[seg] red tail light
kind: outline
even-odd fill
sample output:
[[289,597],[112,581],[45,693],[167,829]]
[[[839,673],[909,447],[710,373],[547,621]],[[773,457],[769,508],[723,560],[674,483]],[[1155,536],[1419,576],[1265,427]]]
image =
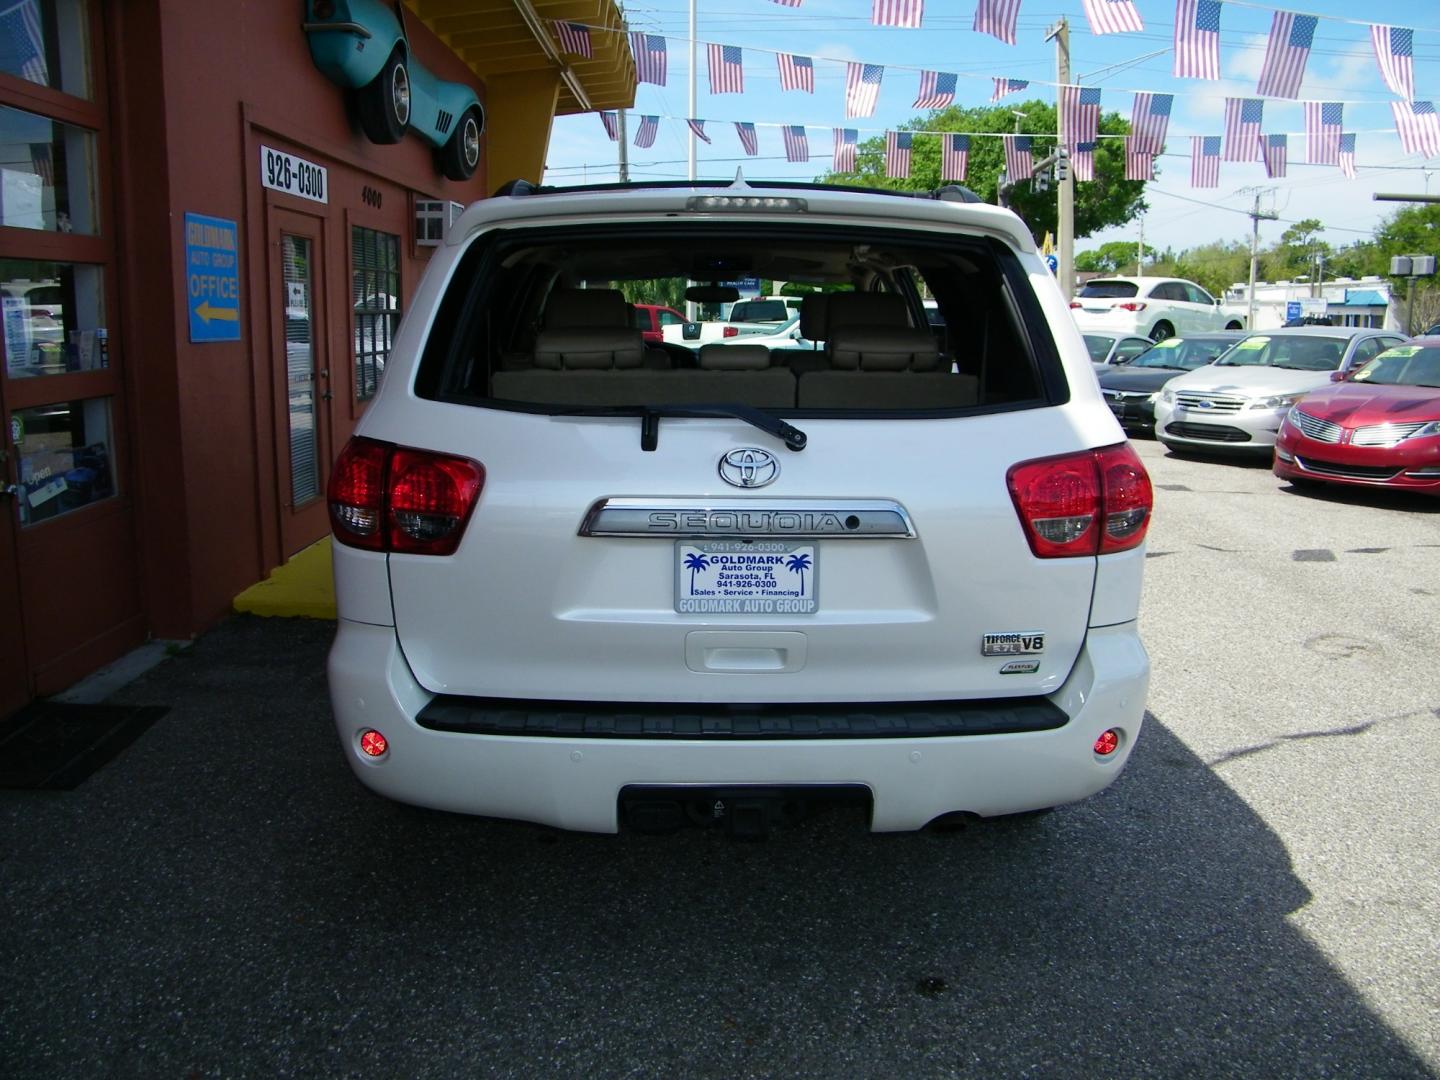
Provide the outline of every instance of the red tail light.
[[342,452],[334,468],[327,493],[333,534],[338,542],[367,550],[414,554],[447,555],[455,552],[485,482],[484,466],[469,459],[406,448],[362,438],[352,438]]
[[1078,309],[1082,307],[1082,303],[1076,300],[1071,300],[1068,306],[1072,309]]
[[1154,496],[1147,473],[1134,449],[1127,443],[1095,450],[1023,462],[1012,467],[1007,474],[1007,483],[1033,554],[1041,558],[1090,556],[1130,549],[1141,543],[1147,531]]
[[722,336],[727,338],[738,336],[739,332],[738,328],[733,326],[724,326],[722,332]]
[[1145,302],[1132,301],[1114,305],[1120,309],[1135,312],[1143,311],[1146,307]]

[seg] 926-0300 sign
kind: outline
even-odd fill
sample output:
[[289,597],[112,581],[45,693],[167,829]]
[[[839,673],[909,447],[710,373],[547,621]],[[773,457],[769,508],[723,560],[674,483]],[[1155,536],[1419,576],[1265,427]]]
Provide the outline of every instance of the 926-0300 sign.
[[260,149],[261,180],[263,186],[292,195],[322,203],[327,203],[328,172],[326,168],[290,154],[262,145]]

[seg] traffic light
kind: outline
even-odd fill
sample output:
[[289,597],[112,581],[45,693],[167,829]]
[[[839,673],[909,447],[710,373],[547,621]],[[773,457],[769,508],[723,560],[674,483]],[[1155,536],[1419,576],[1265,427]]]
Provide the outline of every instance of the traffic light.
[[1050,175],[1048,169],[1041,169],[1033,174],[1031,180],[1032,192],[1041,193],[1048,191],[1050,186]]
[[1055,166],[1055,180],[1064,181],[1070,179],[1070,167],[1069,150],[1062,146],[1057,148]]

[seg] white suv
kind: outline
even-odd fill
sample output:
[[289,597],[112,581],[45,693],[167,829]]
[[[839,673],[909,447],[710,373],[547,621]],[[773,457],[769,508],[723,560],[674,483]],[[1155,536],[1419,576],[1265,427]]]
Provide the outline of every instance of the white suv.
[[[1119,775],[1140,730],[1150,668],[1135,627],[1152,487],[1099,393],[1082,339],[1020,219],[957,188],[926,196],[737,182],[539,190],[518,182],[468,209],[428,267],[397,334],[385,381],[334,468],[329,487],[339,624],[328,667],[333,710],[344,752],[361,781],[388,797],[432,807],[600,832],[701,822],[756,833],[826,798],[860,799],[875,830],[912,830],[953,815],[995,816],[1046,808],[1097,793]],[[646,346],[630,324],[624,290],[668,276],[703,297],[739,275],[808,282],[833,291],[806,299],[807,336],[825,348]],[[921,298],[935,296],[957,350],[941,353]]]
[[1070,305],[1076,324],[1086,333],[1136,334],[1157,342],[1176,334],[1189,334],[1223,330],[1244,329],[1245,317],[1229,310],[1197,284],[1182,279],[1109,277],[1092,279],[1083,285]]

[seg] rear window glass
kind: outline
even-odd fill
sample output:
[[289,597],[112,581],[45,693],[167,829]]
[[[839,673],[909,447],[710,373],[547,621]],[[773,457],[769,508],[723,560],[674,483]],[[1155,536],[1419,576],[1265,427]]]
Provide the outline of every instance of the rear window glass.
[[1114,345],[1116,339],[1112,337],[1093,335],[1085,335],[1084,340],[1092,362],[1103,362]]
[[758,321],[769,321],[776,322],[785,320],[791,314],[784,301],[743,301],[735,304],[731,311],[730,322]]
[[[1054,340],[1022,266],[1007,245],[984,237],[765,222],[748,229],[734,225],[607,226],[497,230],[474,239],[455,268],[423,352],[414,389],[424,397],[551,413],[641,412],[669,407],[736,404],[783,413],[936,413],[1060,403],[1069,397]],[[727,322],[723,304],[699,304],[698,319],[647,343],[635,327],[635,304],[670,304],[676,296],[713,294],[742,276],[824,292],[812,337],[777,335],[774,326],[736,326],[736,311],[744,320],[780,323],[796,318],[783,300],[737,302]],[[926,296],[947,325],[967,328],[953,348],[930,323]]]
[[1097,280],[1086,283],[1080,290],[1079,297],[1102,298],[1130,298],[1138,295],[1138,287],[1135,283],[1119,281],[1109,281]]

